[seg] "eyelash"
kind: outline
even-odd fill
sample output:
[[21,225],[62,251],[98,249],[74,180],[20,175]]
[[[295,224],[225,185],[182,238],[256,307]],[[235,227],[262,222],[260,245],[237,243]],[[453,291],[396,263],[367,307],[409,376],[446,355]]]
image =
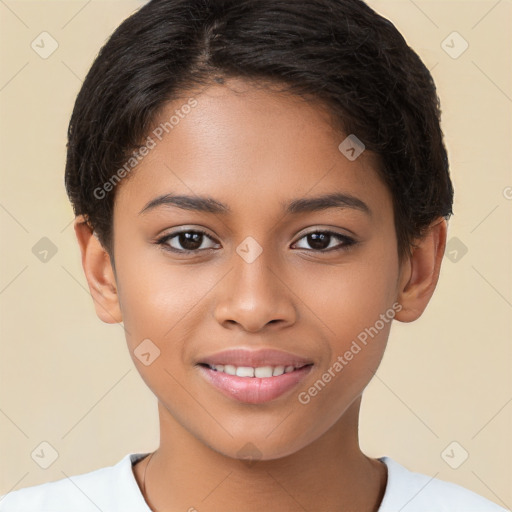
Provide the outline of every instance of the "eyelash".
[[[327,234],[343,242],[343,243],[336,247],[328,249],[302,249],[311,252],[324,253],[342,251],[346,251],[357,244],[356,240],[345,235],[335,232],[327,230],[317,230],[306,233],[300,238],[295,243],[312,234]],[[166,244],[166,242],[184,233],[196,233],[201,234],[213,241],[215,240],[204,231],[199,229],[192,229],[188,230],[178,231],[163,236],[155,241],[156,245],[161,245],[163,249],[172,252],[182,254],[192,254],[211,249],[211,248],[206,249],[186,250],[187,249],[180,250],[173,248]]]

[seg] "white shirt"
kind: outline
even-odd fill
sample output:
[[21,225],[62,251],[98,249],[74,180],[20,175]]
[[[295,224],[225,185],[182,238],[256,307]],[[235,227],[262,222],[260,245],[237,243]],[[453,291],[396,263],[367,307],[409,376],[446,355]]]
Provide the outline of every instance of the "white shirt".
[[[148,453],[131,453],[122,458],[117,464],[72,477],[16,490],[0,497],[0,512],[151,512],[141,493],[133,472],[132,465]],[[386,456],[379,459],[387,465],[388,477],[384,498],[377,512],[507,512],[503,508],[467,489],[455,484],[410,471],[392,459]],[[191,503],[192,508],[195,504],[200,511],[200,505]]]

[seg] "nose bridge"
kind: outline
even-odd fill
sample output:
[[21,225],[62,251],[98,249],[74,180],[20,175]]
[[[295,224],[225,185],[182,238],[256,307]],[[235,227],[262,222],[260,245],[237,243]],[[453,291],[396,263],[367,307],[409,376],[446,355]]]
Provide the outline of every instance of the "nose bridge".
[[276,278],[276,270],[272,267],[275,267],[275,261],[269,261],[272,259],[269,250],[258,249],[257,247],[251,246],[251,242],[246,242],[241,244],[237,249],[237,254],[233,256],[233,271],[237,292],[239,295],[258,296],[261,294],[270,295]]
[[271,250],[265,249],[254,239],[247,237],[235,250],[232,260],[232,270],[225,282],[216,307],[216,316],[219,323],[235,322],[248,330],[258,330],[264,327],[269,322],[281,321],[281,323],[289,323],[294,321],[295,311],[290,292],[278,276],[279,271],[276,265],[276,259],[272,258]]

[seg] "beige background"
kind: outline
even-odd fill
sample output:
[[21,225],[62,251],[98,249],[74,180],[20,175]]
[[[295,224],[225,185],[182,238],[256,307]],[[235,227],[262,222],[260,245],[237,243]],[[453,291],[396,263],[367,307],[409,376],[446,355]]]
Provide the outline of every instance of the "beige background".
[[[157,401],[137,373],[127,351],[121,325],[105,325],[96,317],[83,273],[72,226],[73,215],[63,185],[66,131],[75,97],[97,51],[117,25],[143,2],[67,1],[6,1],[0,2],[0,108],[1,172],[0,207],[1,244],[0,305],[1,316],[0,399],[1,460],[0,493],[89,471],[118,462],[127,452],[150,451],[158,445]],[[455,214],[449,225],[450,257],[445,257],[438,289],[422,318],[412,324],[394,324],[385,357],[363,400],[360,435],[363,450],[371,456],[389,455],[410,469],[462,485],[508,508],[512,507],[511,432],[512,396],[511,370],[512,256],[511,94],[511,1],[383,1],[373,0],[369,5],[392,20],[432,71],[442,101],[443,121],[456,195]],[[49,58],[43,60],[30,46],[42,31],[48,31],[60,46]],[[445,52],[440,43],[455,30],[470,44],[467,50],[455,60]],[[58,452],[58,457],[48,469],[42,469],[30,456],[45,440]],[[45,264],[31,250],[45,236],[58,250]],[[459,462],[465,449],[470,457],[457,469],[452,469],[440,455],[453,440],[458,443],[447,460]],[[454,243],[468,247],[464,256]],[[452,52],[461,47],[456,38]]]

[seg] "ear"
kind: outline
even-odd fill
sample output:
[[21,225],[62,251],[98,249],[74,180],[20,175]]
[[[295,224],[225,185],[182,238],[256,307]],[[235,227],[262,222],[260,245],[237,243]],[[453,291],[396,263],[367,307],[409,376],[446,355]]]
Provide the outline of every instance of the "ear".
[[108,252],[103,247],[84,217],[81,215],[75,218],[74,225],[75,233],[81,250],[82,264],[89,288],[95,307],[96,313],[101,320],[106,323],[117,323],[122,322],[122,316],[119,304],[115,276]]
[[402,309],[395,314],[395,319],[404,322],[412,322],[421,316],[432,296],[438,281],[442,259],[445,251],[447,231],[447,222],[443,217],[432,223],[423,237],[419,239],[411,250],[412,254],[405,257],[404,261],[401,266],[397,302],[402,305]]

